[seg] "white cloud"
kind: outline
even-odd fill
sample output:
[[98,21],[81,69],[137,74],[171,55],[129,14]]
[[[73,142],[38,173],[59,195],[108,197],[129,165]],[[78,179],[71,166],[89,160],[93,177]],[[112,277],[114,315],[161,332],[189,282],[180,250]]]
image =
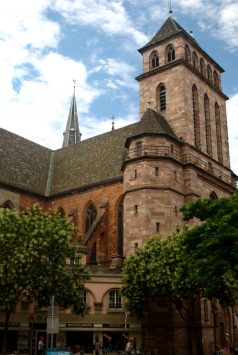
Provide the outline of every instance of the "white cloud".
[[113,0],[109,2],[108,0],[91,0],[90,2],[87,0],[73,0],[69,2],[68,0],[55,0],[55,9],[60,12],[63,17],[68,21],[75,24],[80,23],[80,24],[89,25],[98,30],[104,31],[108,35],[128,36],[134,39],[135,42],[139,45],[144,44],[148,39],[143,33],[137,30],[127,13],[121,0]]
[[227,104],[228,129],[230,147],[230,151],[231,167],[236,174],[238,175],[238,156],[237,152],[238,142],[238,93],[233,96],[230,99]]
[[238,5],[237,0],[219,0],[215,1],[205,0],[177,0],[176,4],[184,13],[188,13],[192,16],[197,18],[200,16],[199,22],[201,30],[205,31],[209,30],[209,35],[224,40],[230,50],[238,50],[238,40],[237,36],[238,26]]

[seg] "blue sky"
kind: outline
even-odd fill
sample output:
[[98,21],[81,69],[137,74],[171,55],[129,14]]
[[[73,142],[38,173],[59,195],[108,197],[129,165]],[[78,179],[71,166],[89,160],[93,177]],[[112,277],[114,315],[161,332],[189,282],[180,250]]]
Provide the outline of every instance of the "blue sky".
[[[142,58],[138,51],[154,34],[161,26],[168,16],[168,0],[36,0],[9,0],[0,2],[0,126],[50,148],[55,149],[61,147],[73,90],[73,79],[76,79],[76,95],[82,139],[110,130],[113,115],[116,129],[139,119],[139,87],[134,78],[142,72]],[[238,4],[237,0],[172,0],[173,17],[188,31],[193,30],[193,36],[208,54],[224,68],[225,72],[222,76],[224,93],[230,97],[227,107],[232,169],[238,174]]]

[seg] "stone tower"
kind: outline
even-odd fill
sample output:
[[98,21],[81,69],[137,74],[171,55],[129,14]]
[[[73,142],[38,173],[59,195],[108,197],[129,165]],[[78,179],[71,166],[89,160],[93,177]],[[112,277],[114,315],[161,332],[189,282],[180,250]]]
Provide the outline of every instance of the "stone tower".
[[143,55],[143,73],[136,78],[140,84],[140,97],[141,129],[126,140],[128,154],[124,164],[124,216],[125,254],[130,254],[151,236],[156,234],[167,235],[182,223],[179,209],[186,203],[200,197],[206,198],[210,196],[215,198],[227,195],[234,191],[235,177],[230,168],[226,112],[225,102],[229,98],[222,92],[220,74],[224,71],[173,18],[169,17],[152,39],[138,51]]

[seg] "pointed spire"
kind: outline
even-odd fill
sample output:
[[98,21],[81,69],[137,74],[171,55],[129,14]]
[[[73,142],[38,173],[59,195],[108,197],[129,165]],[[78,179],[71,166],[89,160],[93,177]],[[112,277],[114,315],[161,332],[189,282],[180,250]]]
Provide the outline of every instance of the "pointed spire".
[[71,102],[71,104],[67,123],[65,133],[64,131],[63,147],[66,147],[72,144],[78,143],[81,139],[81,135],[79,129],[78,116],[77,111],[77,107],[75,95],[75,80],[73,80],[74,84],[73,95]]

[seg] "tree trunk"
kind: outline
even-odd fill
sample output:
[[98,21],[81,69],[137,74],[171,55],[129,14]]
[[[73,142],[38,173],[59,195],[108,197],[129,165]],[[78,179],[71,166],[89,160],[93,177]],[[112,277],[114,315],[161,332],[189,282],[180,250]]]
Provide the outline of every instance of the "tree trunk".
[[7,354],[8,340],[8,333],[9,323],[11,312],[6,306],[5,315],[5,320],[4,325],[3,338],[2,351],[2,355],[6,355]]

